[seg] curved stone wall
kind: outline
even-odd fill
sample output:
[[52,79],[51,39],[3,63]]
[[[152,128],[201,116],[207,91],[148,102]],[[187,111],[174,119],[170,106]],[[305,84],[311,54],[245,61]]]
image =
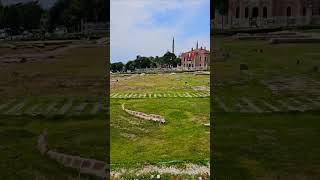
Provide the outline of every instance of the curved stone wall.
[[38,139],[37,148],[40,151],[42,155],[45,155],[61,164],[66,167],[72,168],[77,170],[81,173],[88,174],[96,176],[103,178],[107,178],[108,176],[109,171],[109,167],[105,162],[93,159],[80,157],[81,156],[67,155],[69,154],[60,153],[54,150],[50,150],[48,147],[47,138],[48,135],[47,130],[44,130],[42,134],[41,133]]
[[147,114],[142,112],[130,110],[125,108],[124,104],[122,104],[122,109],[129,114],[141,119],[153,121],[163,123],[165,123],[165,118],[162,116],[154,114]]

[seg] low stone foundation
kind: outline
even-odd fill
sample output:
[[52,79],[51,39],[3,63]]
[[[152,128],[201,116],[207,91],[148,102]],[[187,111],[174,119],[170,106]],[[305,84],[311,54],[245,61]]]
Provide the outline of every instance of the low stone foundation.
[[147,120],[163,123],[165,123],[165,118],[163,116],[152,114],[147,114],[142,112],[130,110],[125,108],[124,104],[122,104],[122,109],[128,113],[129,114],[142,119]]
[[37,149],[41,152],[42,155],[45,155],[61,164],[66,167],[72,168],[77,170],[81,173],[86,174],[97,176],[103,178],[107,178],[108,176],[109,171],[109,167],[105,162],[93,159],[80,157],[81,156],[75,156],[62,153],[60,153],[54,150],[50,150],[48,147],[47,138],[48,134],[46,129],[45,129],[38,139]]
[[274,44],[287,43],[320,43],[320,38],[274,38],[269,40],[270,44]]

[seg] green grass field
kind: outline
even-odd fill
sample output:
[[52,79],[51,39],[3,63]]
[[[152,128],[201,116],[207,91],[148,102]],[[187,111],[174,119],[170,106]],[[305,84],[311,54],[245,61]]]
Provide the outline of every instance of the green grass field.
[[[252,40],[236,40],[230,37],[213,37],[217,45],[218,51],[226,53],[230,56],[223,59],[215,59],[214,65],[215,99],[220,98],[228,108],[232,109],[231,113],[221,110],[221,106],[214,100],[215,118],[215,127],[212,137],[214,148],[212,156],[215,175],[215,179],[219,180],[230,179],[282,179],[319,179],[320,175],[320,147],[317,141],[320,127],[319,120],[319,86],[320,73],[312,70],[314,66],[319,66],[320,48],[319,44],[286,44],[270,45],[268,41]],[[240,101],[244,96],[255,106],[246,106]],[[245,64],[250,68],[246,71],[240,71],[239,64]],[[279,111],[274,111],[264,103],[265,101]]]
[[[106,121],[106,113],[105,109],[100,109],[93,113],[92,112],[96,103],[100,103],[105,106],[105,70],[108,54],[107,47],[77,47],[79,48],[70,49],[57,55],[52,59],[32,61],[28,61],[24,63],[0,63],[0,79],[1,84],[0,93],[1,97],[0,102],[0,157],[1,161],[0,166],[0,179],[99,179],[97,178],[84,175],[74,170],[66,168],[45,156],[41,155],[36,148],[37,140],[40,133],[46,128],[48,129],[48,139],[50,149],[55,149],[60,152],[64,152],[68,154],[101,160],[106,160],[108,155]],[[22,53],[40,53],[35,49],[30,49],[26,52],[22,49]],[[51,105],[54,106],[53,110],[46,109]],[[6,51],[6,55],[12,53],[11,51]]]
[[[209,123],[209,104],[210,100],[209,97],[196,98],[176,97],[168,97],[164,98],[163,95],[169,92],[195,92],[192,87],[197,86],[209,87],[209,76],[196,76],[192,74],[173,74],[145,75],[146,76],[134,75],[127,79],[120,78],[116,75],[110,79],[119,79],[119,81],[111,85],[111,93],[128,93],[135,92],[143,94],[147,92],[152,94],[155,93],[162,94],[161,99],[160,97],[154,98],[111,98],[111,119],[110,123],[111,127],[111,171],[117,172],[123,169],[128,170],[137,168],[138,169],[150,165],[159,166],[172,166],[176,168],[182,168],[188,164],[194,164],[207,166],[209,162],[210,143],[209,141],[210,131],[209,127],[204,126],[205,123]],[[130,115],[121,109],[121,104],[125,104],[126,108],[151,114],[157,114],[165,117],[166,123],[162,124],[137,118]],[[144,175],[138,175],[134,174],[123,174],[122,177],[136,177],[143,178]],[[171,178],[172,174],[168,173],[167,178]],[[151,177],[145,175],[146,179]],[[180,173],[180,178],[184,175]]]

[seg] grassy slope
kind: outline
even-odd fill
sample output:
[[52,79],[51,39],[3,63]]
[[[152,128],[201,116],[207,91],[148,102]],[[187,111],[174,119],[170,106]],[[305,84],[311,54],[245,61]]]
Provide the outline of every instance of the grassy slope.
[[[224,38],[217,38],[218,48],[230,54],[230,58],[225,62],[215,62],[214,73],[216,82],[232,83],[237,82],[236,86],[232,86],[217,87],[217,93],[221,96],[247,95],[254,97],[263,97],[270,96],[271,92],[260,83],[260,80],[267,80],[278,76],[285,77],[301,77],[305,76],[320,80],[320,74],[312,72],[312,67],[319,64],[318,60],[320,56],[320,46],[313,44],[287,44],[271,45],[266,41],[236,41]],[[250,76],[240,72],[239,66],[242,62],[249,66],[249,70]],[[255,49],[263,49],[263,53],[259,53],[255,52]],[[296,61],[299,59],[302,62],[297,66]]]
[[[204,164],[208,162],[209,158],[209,128],[202,125],[202,123],[208,123],[209,119],[209,99],[198,99],[166,98],[165,100],[161,99],[143,100],[132,100],[128,101],[122,100],[113,100],[111,106],[111,162],[117,166],[134,166],[138,164],[154,164],[158,165],[163,163],[172,161],[176,164],[188,162]],[[166,119],[166,123],[163,125],[138,119],[127,114],[121,110],[121,105],[124,101],[127,105],[126,108],[138,110],[149,113],[162,114]],[[122,135],[125,134],[130,134],[135,136],[130,138]]]
[[[10,116],[0,115],[0,157],[1,161],[0,166],[0,178],[10,179],[76,179],[79,177],[78,173],[70,169],[64,168],[52,161],[40,155],[35,148],[38,136],[44,128],[48,128],[49,136],[49,143],[53,149],[57,149],[62,152],[105,160],[107,156],[107,150],[106,123],[104,114],[99,114],[94,116],[90,115],[80,116],[61,116],[49,117],[37,116],[33,117],[27,116]],[[1,103],[5,102],[9,99],[16,98],[26,98],[30,100],[28,107],[36,103],[43,102],[43,103],[55,101],[63,102],[70,98],[74,98],[78,101],[82,101],[88,99],[95,101],[100,101],[104,98],[105,86],[105,63],[104,59],[109,56],[106,50],[107,46],[97,48],[80,48],[69,50],[61,55],[57,56],[55,60],[39,62],[29,62],[21,64],[10,64],[1,66],[0,78],[1,84]],[[81,85],[75,85],[64,86],[58,85],[64,82],[75,82]],[[82,179],[95,179],[92,177],[88,177],[81,175]]]
[[263,114],[259,115],[255,114],[242,114],[238,113],[232,114],[217,114],[216,123],[217,127],[213,135],[214,145],[213,157],[214,161],[215,177],[217,180],[232,179],[246,180],[263,178],[268,179],[276,179],[277,176],[281,179],[292,179],[296,178],[300,179],[304,178],[309,179],[319,177],[320,157],[320,146],[318,142],[318,138],[320,134],[319,113],[313,113],[292,114]]
[[[37,138],[44,128],[48,128],[50,148],[59,150],[57,151],[88,157],[98,158],[103,160],[107,157],[106,146],[106,140],[105,122],[103,118],[95,117],[54,117],[50,118],[38,116],[37,117],[21,116],[2,116],[0,118],[0,139],[1,143],[0,152],[0,157],[1,161],[0,166],[0,178],[11,179],[20,179],[24,178],[29,179],[72,179],[79,176],[77,172],[63,167],[46,157],[40,155],[36,147]],[[95,179],[92,177],[81,176],[81,179]]]
[[[203,123],[209,123],[209,98],[167,98],[147,99],[111,99],[111,158],[112,168],[134,167],[143,164],[153,164],[157,165],[166,164],[177,165],[189,162],[200,164],[208,162],[209,158],[209,128],[204,126]],[[191,89],[191,87],[184,89],[184,82],[188,80],[188,84],[206,86],[209,80],[207,76],[195,76],[187,74],[182,74],[172,75],[166,74],[161,76],[157,75],[136,77],[123,82],[119,81],[119,86],[116,84],[110,91],[119,93],[128,92],[133,89],[143,89],[142,91],[153,93],[154,92],[184,92]],[[163,125],[154,122],[150,122],[132,117],[120,109],[123,102],[127,108],[144,112],[149,113],[157,114],[165,116],[167,122]],[[124,88],[124,86],[130,87],[132,89]]]
[[[225,179],[300,179],[304,178],[308,179],[313,178],[320,177],[319,167],[320,165],[320,148],[316,139],[319,135],[319,112],[309,112],[300,114],[288,113],[255,114],[235,113],[231,114],[225,113],[219,113],[215,114],[215,120],[216,128],[212,135],[214,144],[213,156],[215,176],[216,180]],[[214,77],[216,83],[221,85],[216,87],[216,97],[222,97],[233,98],[246,96],[258,99],[282,98],[300,96],[305,94],[289,94],[285,92],[275,95],[266,87],[259,82],[262,80],[266,80],[279,77],[308,77],[316,80],[320,80],[320,74],[311,71],[312,67],[319,64],[318,60],[320,56],[320,46],[313,44],[289,44],[271,45],[264,41],[235,41],[228,38],[224,38],[216,37],[218,47],[224,51],[229,52],[231,56],[226,62],[215,62]],[[239,73],[239,63],[246,63],[249,67],[250,79],[247,75]],[[254,49],[263,49],[263,53],[257,53]],[[299,58],[301,62],[300,66],[295,64]]]
[[205,86],[209,87],[208,75],[200,75],[196,76],[192,74],[187,74],[179,73],[174,75],[166,74],[156,75],[158,74],[152,75],[140,76],[138,75],[128,80],[120,80],[116,85],[111,87],[111,93],[129,93],[127,92],[134,93],[154,93],[167,92],[165,93],[174,92],[193,92],[192,86]]

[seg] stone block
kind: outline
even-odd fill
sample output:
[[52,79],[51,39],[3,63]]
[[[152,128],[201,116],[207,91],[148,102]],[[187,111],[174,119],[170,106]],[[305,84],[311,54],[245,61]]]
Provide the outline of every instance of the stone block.
[[103,170],[105,166],[105,163],[103,162],[98,162],[100,161],[96,162],[95,161],[93,168],[95,170]]
[[91,167],[91,163],[92,164],[90,160],[84,160],[82,163],[81,168],[87,168]]
[[74,158],[72,163],[72,167],[75,168],[80,168],[81,164],[81,160],[77,158]]

